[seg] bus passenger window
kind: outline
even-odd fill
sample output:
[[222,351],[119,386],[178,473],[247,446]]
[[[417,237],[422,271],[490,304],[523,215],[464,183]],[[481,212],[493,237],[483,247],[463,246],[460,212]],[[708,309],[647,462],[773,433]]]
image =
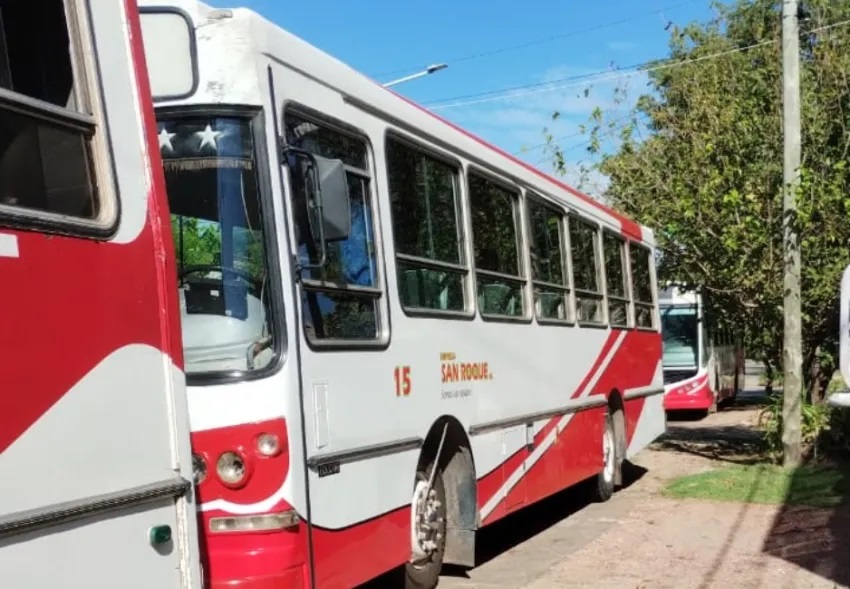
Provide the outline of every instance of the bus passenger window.
[[475,173],[470,173],[468,180],[476,270],[477,293],[481,315],[520,317],[524,316],[523,288],[525,280],[521,269],[518,224],[518,194]]
[[635,243],[630,243],[629,248],[630,253],[632,286],[635,308],[635,322],[637,327],[652,329],[655,325],[655,318],[652,288],[652,277],[650,267],[650,250]]
[[625,245],[624,240],[606,231],[603,235],[603,249],[605,264],[609,320],[610,325],[618,327],[628,327],[629,323],[628,313],[629,301],[626,280],[624,251]]
[[[326,263],[320,268],[301,268],[302,285],[303,321],[306,334],[313,340],[375,340],[379,337],[378,305],[382,293],[378,286],[374,240],[373,212],[370,194],[371,176],[368,168],[367,145],[364,140],[326,125],[287,111],[285,118],[286,144],[322,157],[340,159],[346,166],[350,204],[351,231],[346,240],[326,243],[327,253]],[[304,265],[317,264],[320,260],[320,245],[310,232],[306,207],[307,199],[300,166],[290,165],[295,226],[299,259]]]
[[387,138],[386,145],[387,168],[400,300],[405,308],[463,312],[466,308],[465,286],[468,269],[464,255],[457,184],[457,172],[455,168],[397,139]]
[[95,120],[87,108],[78,106],[77,89],[84,81],[74,79],[74,71],[82,73],[82,64],[72,64],[72,55],[84,53],[79,48],[71,49],[78,41],[73,14],[66,15],[65,4],[60,0],[46,0],[42,2],[25,2],[0,0],[0,87],[12,92],[6,105],[0,107],[0,204],[35,211],[51,213],[86,219],[97,219],[101,212],[97,197],[90,143],[96,132]]
[[562,213],[534,198],[530,197],[526,199],[530,240],[529,245],[534,295],[535,313],[539,319],[559,320],[564,321],[572,319],[568,308],[568,291],[567,275],[564,264],[562,231],[563,225]]
[[599,258],[598,231],[592,224],[573,218],[569,218],[569,232],[576,306],[577,321],[581,323],[599,324],[603,323],[601,302],[603,297],[600,286],[599,271]]

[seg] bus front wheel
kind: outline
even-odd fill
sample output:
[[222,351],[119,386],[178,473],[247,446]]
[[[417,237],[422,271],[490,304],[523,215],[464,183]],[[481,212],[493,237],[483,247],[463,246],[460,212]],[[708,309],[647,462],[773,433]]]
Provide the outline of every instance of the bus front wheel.
[[599,502],[604,502],[610,499],[614,492],[616,479],[616,470],[619,458],[619,453],[613,417],[610,412],[606,414],[602,440],[603,468],[601,472],[597,475],[596,484],[594,491],[594,498]]
[[[411,560],[405,566],[405,589],[434,589],[438,583],[444,555],[446,539],[446,494],[441,470],[437,466],[435,462],[429,468],[417,472],[411,511]],[[436,467],[432,483],[429,489],[429,474]]]

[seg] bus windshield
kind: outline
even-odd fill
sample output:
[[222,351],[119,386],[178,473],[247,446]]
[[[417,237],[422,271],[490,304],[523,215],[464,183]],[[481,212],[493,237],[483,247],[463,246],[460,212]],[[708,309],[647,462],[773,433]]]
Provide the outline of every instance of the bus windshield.
[[267,259],[254,153],[254,142],[250,119],[234,117],[182,116],[158,115],[160,149],[163,160],[177,267],[185,365],[186,374],[251,372],[268,366],[274,355]]
[[698,325],[697,310],[695,306],[661,306],[661,322],[663,342],[663,356],[662,363],[663,367],[698,367]]

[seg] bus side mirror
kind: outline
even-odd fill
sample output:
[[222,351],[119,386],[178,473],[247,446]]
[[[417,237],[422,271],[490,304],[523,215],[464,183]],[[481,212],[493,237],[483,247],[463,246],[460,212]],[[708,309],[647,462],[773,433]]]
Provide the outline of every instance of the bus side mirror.
[[329,242],[344,241],[349,237],[351,230],[351,208],[346,170],[342,161],[314,155],[310,158],[314,161],[315,171],[314,181],[319,185],[312,196],[314,200],[314,207],[310,216],[311,233],[317,241],[322,240]]
[[[845,384],[850,388],[850,266],[846,266],[842,277],[840,291],[839,342],[839,369]],[[850,407],[850,392],[840,392],[831,394],[827,399],[828,404],[837,407]]]

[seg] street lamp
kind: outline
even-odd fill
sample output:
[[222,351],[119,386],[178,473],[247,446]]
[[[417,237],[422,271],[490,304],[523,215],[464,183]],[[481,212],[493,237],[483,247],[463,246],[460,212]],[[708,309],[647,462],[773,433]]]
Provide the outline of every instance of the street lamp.
[[448,67],[448,64],[443,63],[441,64],[434,64],[417,73],[406,76],[383,84],[384,87],[388,87],[414,79],[428,75],[444,69]]

